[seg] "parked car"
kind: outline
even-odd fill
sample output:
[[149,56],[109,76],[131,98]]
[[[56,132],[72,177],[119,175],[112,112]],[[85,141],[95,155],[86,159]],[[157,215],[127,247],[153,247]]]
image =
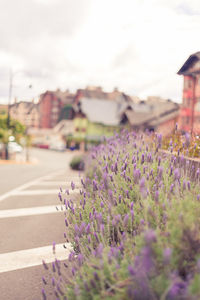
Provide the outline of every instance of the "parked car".
[[9,142],[8,145],[8,151],[11,153],[21,153],[23,150],[22,146],[18,144],[19,143],[12,141],[14,142]]
[[65,151],[66,150],[66,146],[64,142],[57,142],[50,144],[49,150],[50,148],[50,150],[61,151]]

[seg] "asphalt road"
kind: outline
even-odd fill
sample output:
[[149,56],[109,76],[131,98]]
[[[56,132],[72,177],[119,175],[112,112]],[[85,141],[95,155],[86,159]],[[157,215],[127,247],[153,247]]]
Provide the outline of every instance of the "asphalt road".
[[[45,259],[47,263],[51,263],[56,257],[61,260],[67,260],[70,249],[70,245],[66,243],[64,236],[65,229],[64,214],[61,210],[61,203],[58,198],[59,189],[60,185],[63,189],[70,188],[71,179],[76,184],[77,188],[72,195],[72,191],[70,191],[71,199],[77,198],[79,193],[78,186],[80,183],[80,173],[69,170],[69,162],[74,154],[69,152],[61,153],[44,150],[33,149],[32,154],[37,160],[37,164],[28,164],[0,165],[0,267],[0,300],[38,300],[43,299],[41,292],[43,285],[41,277],[46,273],[47,279],[51,274],[47,274],[42,265],[42,259]],[[49,285],[46,286],[47,299],[56,299]],[[56,255],[53,254],[52,247],[54,241],[56,244]],[[66,249],[62,246],[65,243]]]
[[70,161],[70,157],[74,156],[73,152],[59,152],[42,149],[32,148],[30,151],[30,157],[33,161],[33,163],[27,164],[0,164],[0,195],[22,184],[41,176],[43,176],[58,170],[65,170],[68,166],[68,162]]

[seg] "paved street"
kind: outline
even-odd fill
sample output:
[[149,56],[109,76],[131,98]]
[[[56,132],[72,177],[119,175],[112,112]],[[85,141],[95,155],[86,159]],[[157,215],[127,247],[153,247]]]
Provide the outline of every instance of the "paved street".
[[[67,259],[71,245],[65,244],[66,250],[63,246],[65,241],[63,235],[65,231],[64,215],[60,208],[61,208],[60,202],[58,198],[59,187],[70,189],[70,182],[73,180],[78,188],[80,184],[80,173],[69,170],[69,162],[74,154],[70,152],[61,153],[40,149],[33,149],[32,156],[37,159],[37,163],[30,164],[0,165],[0,251],[0,300],[37,300],[42,299],[41,290],[43,286],[41,278],[46,272],[41,264],[43,258],[48,263],[52,262],[55,258],[52,245],[56,242],[56,258],[63,260]],[[50,288],[46,299],[55,299]],[[76,198],[79,192],[76,188],[74,191],[69,191]]]

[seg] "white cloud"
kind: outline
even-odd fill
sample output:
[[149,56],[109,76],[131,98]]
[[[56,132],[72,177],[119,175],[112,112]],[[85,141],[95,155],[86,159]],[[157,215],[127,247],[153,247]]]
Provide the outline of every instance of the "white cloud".
[[[159,95],[163,97],[181,101],[182,85],[182,79],[176,73],[190,54],[200,50],[200,43],[198,37],[200,30],[200,8],[198,0],[83,0],[36,0],[24,1],[0,0],[0,35],[1,39],[0,58],[0,77],[12,66],[15,70],[22,69],[26,70],[32,76],[21,76],[19,80],[19,86],[31,80],[34,87],[32,91],[27,92],[25,87],[12,92],[20,97],[30,97],[40,93],[47,89],[54,89],[58,87],[75,89],[90,84],[102,85],[107,90],[117,86],[128,93],[144,97],[151,95]],[[0,84],[0,99],[4,100],[8,77]]]

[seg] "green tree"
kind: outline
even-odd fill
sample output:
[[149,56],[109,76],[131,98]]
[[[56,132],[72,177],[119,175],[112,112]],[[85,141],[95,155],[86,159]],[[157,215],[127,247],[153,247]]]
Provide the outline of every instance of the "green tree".
[[[20,142],[20,138],[24,136],[25,134],[26,127],[17,120],[11,119],[10,118],[9,125],[9,129],[8,126],[8,117],[6,116],[0,116],[0,142],[4,144],[3,151],[5,154],[6,159],[8,159],[8,148],[9,136],[14,136],[16,141],[19,142]],[[4,154],[3,155],[4,157]]]
[[73,119],[74,113],[72,105],[68,104],[64,106],[61,111],[60,114],[59,120],[67,119],[69,120]]
[[[24,125],[17,120],[11,119],[10,120],[10,124],[8,129],[8,123],[7,116],[0,116],[0,129],[7,131],[8,131],[9,135],[13,135],[18,143],[20,138],[21,137],[26,134],[25,133],[26,128],[25,125]],[[4,134],[1,135],[5,135],[5,131]],[[1,136],[0,138],[1,140]]]

